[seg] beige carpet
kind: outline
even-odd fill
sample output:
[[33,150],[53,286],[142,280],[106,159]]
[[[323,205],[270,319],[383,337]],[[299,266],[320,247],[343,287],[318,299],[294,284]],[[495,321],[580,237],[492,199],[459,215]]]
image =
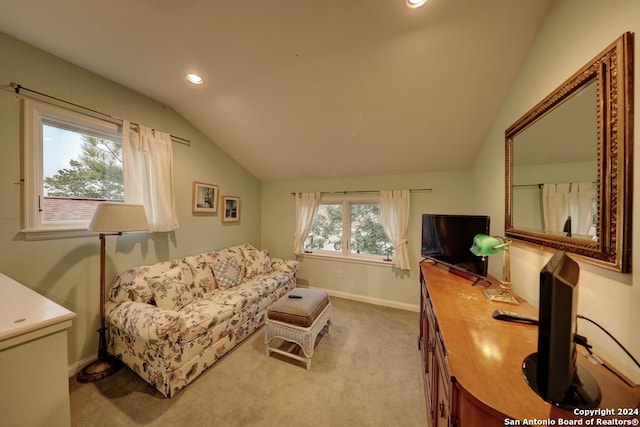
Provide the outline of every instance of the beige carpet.
[[265,356],[264,328],[259,330],[172,399],[166,399],[126,367],[112,376],[96,383],[82,384],[70,378],[71,416],[73,426],[278,426],[348,427],[367,426],[426,426],[426,413],[424,392],[420,377],[419,351],[417,347],[419,328],[418,313],[377,306],[333,297],[332,302],[334,307],[332,334],[322,333],[318,338],[310,372],[304,368],[304,363],[277,355]]

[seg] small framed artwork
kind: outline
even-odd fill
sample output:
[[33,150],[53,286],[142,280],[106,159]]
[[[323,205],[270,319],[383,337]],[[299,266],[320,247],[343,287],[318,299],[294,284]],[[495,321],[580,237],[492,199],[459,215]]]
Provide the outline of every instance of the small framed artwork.
[[221,201],[223,211],[222,220],[224,222],[238,222],[240,219],[240,198],[233,196],[222,196],[222,203]]
[[218,187],[217,185],[194,181],[192,188],[192,213],[217,213],[218,207]]

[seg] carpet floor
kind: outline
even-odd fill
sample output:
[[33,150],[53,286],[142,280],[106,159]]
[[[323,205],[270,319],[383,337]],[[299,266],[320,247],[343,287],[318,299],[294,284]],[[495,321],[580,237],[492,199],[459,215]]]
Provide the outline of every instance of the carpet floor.
[[112,376],[94,383],[79,383],[73,378],[69,379],[72,426],[186,426],[327,427],[390,426],[409,427],[426,426],[426,406],[423,387],[420,377],[421,368],[418,349],[419,317],[417,313],[332,297],[333,313],[331,334],[321,333],[317,339],[310,372],[306,370],[302,362],[276,354],[266,357],[264,338],[264,327],[260,329],[173,398],[166,399],[129,369],[125,367]]

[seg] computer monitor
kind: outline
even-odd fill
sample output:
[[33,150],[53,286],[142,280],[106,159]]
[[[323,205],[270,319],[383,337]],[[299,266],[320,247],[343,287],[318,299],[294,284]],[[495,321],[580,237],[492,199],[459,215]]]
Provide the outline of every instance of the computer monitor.
[[584,408],[596,408],[600,402],[601,394],[598,384],[589,373],[577,364],[577,355],[574,337],[576,332],[578,291],[579,265],[563,251],[557,251],[540,272],[538,344],[537,352],[528,356],[523,363],[523,372],[525,379],[538,395],[546,401],[565,409]]

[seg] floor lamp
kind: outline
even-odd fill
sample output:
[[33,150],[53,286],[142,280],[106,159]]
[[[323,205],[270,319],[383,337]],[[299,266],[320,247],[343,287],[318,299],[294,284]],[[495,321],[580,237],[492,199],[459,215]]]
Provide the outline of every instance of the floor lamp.
[[143,205],[104,202],[98,205],[88,229],[99,233],[100,243],[100,320],[98,356],[97,360],[86,366],[76,375],[79,382],[89,382],[96,381],[109,376],[117,371],[122,365],[120,360],[107,354],[105,312],[105,236],[110,235],[120,235],[124,232],[132,232],[149,230]]

